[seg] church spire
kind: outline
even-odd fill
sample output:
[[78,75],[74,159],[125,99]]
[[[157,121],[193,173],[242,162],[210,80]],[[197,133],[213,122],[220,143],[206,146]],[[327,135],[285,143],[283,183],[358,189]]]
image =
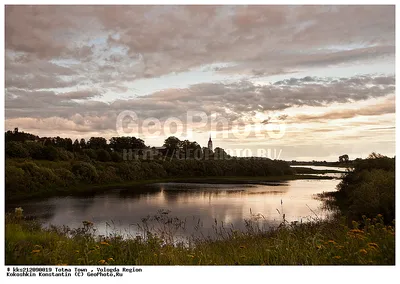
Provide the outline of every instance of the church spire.
[[212,151],[213,151],[213,144],[211,139],[211,135],[210,133],[208,144],[208,149]]

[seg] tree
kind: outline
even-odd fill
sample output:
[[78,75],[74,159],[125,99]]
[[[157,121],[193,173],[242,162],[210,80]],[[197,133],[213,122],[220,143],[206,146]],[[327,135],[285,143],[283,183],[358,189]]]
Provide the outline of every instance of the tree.
[[225,159],[230,157],[225,151],[225,150],[219,147],[216,147],[214,150],[214,158],[217,159]]
[[99,149],[106,149],[108,148],[107,141],[105,138],[101,137],[91,137],[88,142],[87,144],[88,148],[96,150]]
[[26,148],[23,143],[12,141],[7,143],[6,142],[5,152],[8,157],[15,158],[25,158],[29,157],[29,152]]
[[97,155],[97,159],[102,162],[107,162],[111,160],[111,156],[110,156],[109,152],[103,149],[100,149],[96,151]]
[[349,160],[349,156],[346,154],[339,156],[339,162],[341,163],[345,162],[343,163],[347,163]]
[[74,152],[79,152],[81,148],[79,143],[78,139],[76,139],[73,144],[73,147],[72,148]]
[[83,137],[80,141],[80,147],[81,149],[85,149],[86,147],[86,143],[84,138]]
[[164,142],[163,146],[166,147],[167,150],[169,155],[174,155],[172,154],[179,150],[181,143],[180,139],[174,136],[169,136]]

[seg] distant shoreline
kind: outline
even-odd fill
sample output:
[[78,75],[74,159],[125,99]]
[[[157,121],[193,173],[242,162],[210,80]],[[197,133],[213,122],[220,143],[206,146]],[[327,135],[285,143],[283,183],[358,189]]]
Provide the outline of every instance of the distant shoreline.
[[38,192],[30,194],[26,194],[23,196],[16,196],[12,198],[6,199],[6,202],[16,202],[34,198],[36,199],[60,196],[65,196],[85,194],[91,194],[103,192],[108,190],[120,188],[122,189],[131,187],[137,185],[168,182],[185,183],[223,184],[265,184],[269,182],[279,182],[293,180],[299,180],[318,179],[327,180],[334,179],[334,177],[328,176],[317,176],[309,174],[292,174],[294,175],[271,176],[225,176],[217,177],[213,176],[209,177],[175,177],[158,179],[154,179],[131,181],[98,185],[81,184],[65,188],[56,188],[53,190],[45,192]]

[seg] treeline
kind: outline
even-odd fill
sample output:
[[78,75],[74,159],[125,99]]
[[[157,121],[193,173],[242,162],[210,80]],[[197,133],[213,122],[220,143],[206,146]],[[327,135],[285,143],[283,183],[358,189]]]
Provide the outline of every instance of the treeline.
[[335,196],[340,209],[347,216],[349,220],[360,220],[364,216],[372,218],[378,214],[382,214],[385,221],[390,222],[395,219],[395,158],[391,158],[373,153],[366,159],[356,159],[353,164],[354,169],[345,174],[343,179],[338,186],[338,191]]
[[73,141],[69,138],[53,137],[40,137],[32,134],[21,132],[17,128],[13,131],[7,131],[5,134],[5,154],[6,158],[30,158],[36,160],[67,161],[72,159],[84,161],[96,160],[103,162],[119,162],[125,159],[144,159],[166,157],[184,159],[221,159],[230,158],[224,149],[217,147],[212,151],[205,147],[202,148],[197,142],[186,140],[182,141],[176,137],[172,136],[167,138],[164,142],[162,147],[148,147],[142,139],[134,137],[113,137],[108,140],[102,137],[92,137],[88,140],[82,139]]
[[10,159],[6,161],[5,176],[6,199],[21,198],[37,195],[46,194],[59,189],[67,189],[75,186],[117,184],[135,181],[161,179],[175,177],[230,176],[272,176],[289,175],[293,172],[285,161],[275,161],[268,159],[247,159],[237,158],[229,160],[179,160],[175,159],[169,160],[139,160],[116,162],[104,162],[92,161],[88,162],[75,160],[59,162],[39,161],[23,161],[19,159]]
[[82,139],[73,143],[71,139],[58,137],[48,138],[41,138],[37,136],[20,132],[16,130],[6,132],[6,164],[5,175],[6,199],[26,197],[82,185],[96,185],[117,184],[136,181],[178,177],[227,176],[276,176],[293,174],[289,164],[284,161],[278,161],[265,158],[245,158],[229,157],[222,148],[217,148],[213,151],[203,148],[197,143],[186,140],[182,141],[175,137],[168,137],[160,150],[146,146],[143,140],[133,137],[113,137],[108,141],[101,137],[93,137],[86,141]]

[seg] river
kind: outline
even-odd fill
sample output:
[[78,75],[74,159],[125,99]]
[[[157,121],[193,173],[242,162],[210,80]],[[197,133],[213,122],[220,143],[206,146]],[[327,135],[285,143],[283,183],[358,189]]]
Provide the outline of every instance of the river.
[[340,179],[324,180],[314,180],[296,180],[280,182],[273,182],[260,185],[252,184],[213,184],[191,183],[159,183],[136,186],[129,189],[114,189],[101,193],[82,196],[53,197],[40,200],[33,200],[23,201],[7,205],[8,209],[16,207],[22,207],[25,215],[33,216],[43,222],[44,226],[54,225],[75,228],[82,226],[82,221],[93,221],[97,234],[102,235],[117,233],[129,237],[134,237],[143,233],[143,228],[146,227],[157,233],[162,230],[178,238],[194,236],[216,236],[216,230],[246,230],[246,220],[252,220],[252,224],[266,229],[277,226],[283,221],[283,213],[288,222],[296,221],[303,222],[318,218],[323,219],[329,216],[330,212],[323,208],[321,201],[314,197],[318,193],[335,190]]

